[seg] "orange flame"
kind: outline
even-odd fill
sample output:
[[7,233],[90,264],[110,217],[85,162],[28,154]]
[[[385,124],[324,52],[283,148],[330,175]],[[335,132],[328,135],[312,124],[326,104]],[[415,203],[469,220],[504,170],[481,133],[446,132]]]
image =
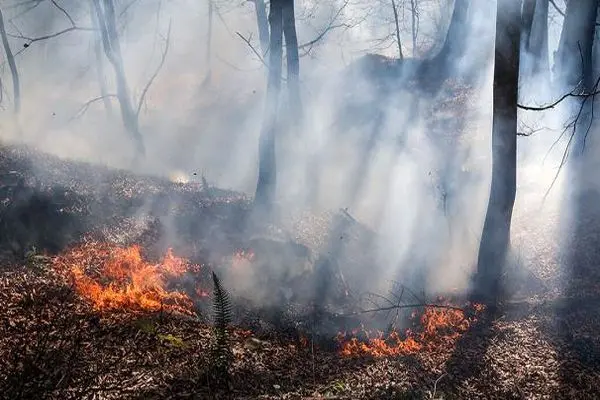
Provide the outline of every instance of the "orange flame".
[[[193,309],[193,304],[189,296],[181,292],[167,290],[166,285],[168,279],[181,276],[187,271],[187,265],[184,260],[173,255],[172,250],[168,250],[162,261],[158,264],[151,264],[143,260],[140,247],[136,245],[125,248],[115,248],[108,244],[89,242],[71,250],[65,254],[54,259],[54,265],[69,273],[74,283],[77,293],[91,302],[95,309],[102,311],[121,309],[126,309],[132,311],[150,311],[169,310],[191,314]],[[95,274],[96,279],[92,278]]]
[[[346,334],[342,333],[338,334],[337,339],[341,346],[341,354],[345,356],[355,356],[366,355],[377,357],[414,354],[420,351],[440,349],[454,345],[456,341],[469,327],[474,320],[466,318],[463,311],[451,308],[443,309],[431,307],[426,307],[419,321],[422,328],[418,333],[406,329],[404,340],[396,330],[386,336],[380,332],[374,336],[369,332],[365,332],[368,338],[366,342],[361,342],[355,337],[348,338]],[[483,306],[476,304],[472,306],[476,313],[483,311]]]

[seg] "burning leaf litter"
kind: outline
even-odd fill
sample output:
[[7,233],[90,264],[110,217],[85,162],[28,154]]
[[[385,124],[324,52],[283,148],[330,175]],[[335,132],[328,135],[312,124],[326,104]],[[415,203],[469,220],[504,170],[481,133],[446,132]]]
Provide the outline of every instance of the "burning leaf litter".
[[[77,293],[92,303],[95,309],[101,311],[115,310],[146,311],[175,311],[187,314],[193,314],[193,302],[189,295],[179,290],[169,289],[169,280],[183,276],[188,271],[189,263],[185,260],[174,255],[170,248],[160,263],[154,264],[144,260],[140,246],[119,247],[106,243],[88,241],[53,259],[54,267],[69,274]],[[206,296],[208,292],[196,287],[196,296]]]

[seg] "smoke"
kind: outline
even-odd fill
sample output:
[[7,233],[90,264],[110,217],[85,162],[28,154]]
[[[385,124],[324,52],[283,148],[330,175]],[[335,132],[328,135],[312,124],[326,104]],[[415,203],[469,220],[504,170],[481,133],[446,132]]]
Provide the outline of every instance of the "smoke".
[[[384,55],[396,56],[397,46],[391,44],[392,10],[370,8],[363,3],[334,1],[324,4],[306,1],[296,5],[299,43],[307,43],[322,36],[301,60],[301,77],[306,120],[298,136],[278,135],[278,191],[283,216],[310,209],[315,215],[344,207],[356,219],[375,232],[375,240],[363,251],[373,255],[373,265],[365,265],[361,275],[365,290],[384,291],[393,279],[431,293],[465,289],[476,258],[489,187],[492,80],[493,2],[472,7],[465,54],[453,67],[456,73],[481,69],[480,80],[447,84],[432,98],[412,88],[408,79],[392,86],[384,68],[350,73],[346,66],[376,48]],[[190,180],[204,176],[212,186],[252,194],[256,183],[258,138],[263,116],[266,68],[254,51],[260,52],[253,3],[215,3],[210,61],[206,57],[207,3],[188,0],[152,0],[134,3],[125,11],[126,2],[119,2],[119,30],[126,74],[136,108],[145,85],[159,65],[169,22],[172,28],[168,54],[140,109],[140,126],[149,154],[134,172]],[[112,117],[108,116],[102,101],[88,102],[100,95],[93,31],[77,30],[23,47],[27,39],[12,37],[21,79],[23,108],[19,118],[19,131],[12,122],[8,70],[3,71],[4,107],[2,114],[2,140],[23,142],[68,159],[83,160],[119,168],[130,168],[134,147],[123,128],[117,102],[112,98]],[[523,113],[523,124],[545,131],[519,141],[519,183],[517,209],[529,210],[531,197],[539,202],[553,171],[538,160],[560,133],[551,130],[564,121],[564,115]],[[49,2],[43,2],[33,10],[17,18],[23,7],[6,9],[9,30],[17,36],[38,37],[70,27],[68,19]],[[423,1],[419,31],[421,48],[416,54],[432,54],[439,46],[439,33],[449,17],[436,3]],[[89,7],[82,1],[66,0],[61,3],[79,27],[90,27]],[[115,85],[111,66],[104,57],[107,84],[113,94]],[[409,19],[406,15],[402,34],[403,46],[410,46]],[[556,47],[556,26],[550,39],[550,54]],[[538,98],[533,92],[522,98],[523,102]],[[170,236],[176,237],[176,227],[169,226]],[[328,251],[326,244],[312,252]],[[278,268],[289,268],[283,259]],[[210,83],[203,84],[210,69]],[[250,41],[252,49],[237,33]],[[545,162],[556,162],[556,156]]]

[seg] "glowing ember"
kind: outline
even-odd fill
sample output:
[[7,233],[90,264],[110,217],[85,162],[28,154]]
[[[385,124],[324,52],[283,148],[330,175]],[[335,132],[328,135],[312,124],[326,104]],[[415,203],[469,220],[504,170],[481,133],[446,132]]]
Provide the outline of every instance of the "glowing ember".
[[247,266],[251,264],[255,259],[255,254],[253,250],[249,249],[245,250],[241,249],[241,250],[236,251],[233,255],[231,259],[231,266],[234,268],[239,268]]
[[136,245],[125,248],[116,248],[108,244],[90,242],[77,247],[54,259],[54,265],[63,271],[67,272],[73,280],[76,291],[83,297],[89,300],[96,309],[102,311],[120,309],[126,309],[132,311],[150,311],[169,310],[192,314],[193,304],[190,298],[185,293],[167,290],[166,284],[169,279],[175,278],[183,275],[187,269],[187,264],[184,260],[173,255],[169,249],[160,264],[152,264],[143,260],[140,247]]
[[[360,341],[355,337],[349,337],[343,333],[338,334],[337,339],[341,346],[341,354],[345,356],[352,356],[367,355],[376,357],[413,354],[423,350],[432,350],[446,348],[454,345],[456,341],[469,327],[476,320],[466,318],[463,311],[450,308],[446,309],[430,307],[426,307],[419,321],[422,328],[418,333],[410,330],[406,331],[403,339],[396,330],[386,336],[379,331],[374,335],[369,332],[364,332],[367,336],[367,342]],[[483,311],[483,306],[477,304],[472,306],[477,313]]]

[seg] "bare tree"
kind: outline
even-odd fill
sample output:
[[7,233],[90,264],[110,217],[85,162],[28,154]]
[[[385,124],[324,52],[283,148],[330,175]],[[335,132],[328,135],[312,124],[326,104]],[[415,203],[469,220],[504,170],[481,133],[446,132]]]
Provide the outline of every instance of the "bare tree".
[[419,18],[418,13],[417,0],[410,0],[411,8],[411,25],[412,47],[412,55],[414,59],[416,57],[417,43],[417,38]]
[[516,193],[517,106],[519,66],[521,16],[521,1],[511,0],[498,0],[497,9],[494,81],[493,98],[492,155],[492,175],[490,195],[480,245],[474,291],[475,297],[493,305],[500,294],[500,279],[510,246],[510,230],[512,214]]
[[116,25],[115,11],[113,0],[92,0],[99,24],[105,54],[112,66],[115,74],[117,89],[117,96],[119,103],[122,118],[125,128],[134,141],[138,156],[145,156],[145,147],[143,139],[139,129],[138,119],[132,103],[126,77]]
[[259,38],[262,55],[264,57],[267,53],[269,49],[269,22],[267,16],[265,1],[263,0],[249,0],[254,3],[255,7]]
[[112,105],[108,90],[108,85],[106,79],[102,47],[102,36],[100,32],[100,22],[98,19],[98,15],[95,11],[94,3],[90,1],[91,15],[90,15],[94,31],[93,41],[94,53],[96,64],[96,70],[102,99],[106,111],[109,118],[112,118]]
[[277,117],[281,84],[282,61],[283,11],[283,0],[271,0],[269,20],[270,24],[270,35],[267,91],[264,120],[259,142],[259,171],[255,197],[255,205],[262,211],[267,211],[273,206],[276,189],[276,163],[275,140],[277,125]]
[[[568,1],[558,49],[555,55],[554,71],[559,83],[558,87],[560,91],[571,90],[576,87],[584,91],[591,91],[594,85],[593,72],[593,44],[599,1],[595,0]],[[568,102],[578,114],[578,125],[584,125],[592,116],[591,102],[585,102],[582,108],[582,99],[575,98]],[[573,156],[577,157],[582,154],[585,146],[586,129],[576,129],[570,152]]]
[[300,92],[299,71],[299,64],[298,43],[295,24],[294,0],[284,0],[282,13],[283,21],[283,31],[285,39],[287,64],[287,82],[289,98],[290,115],[293,117],[291,122],[294,129],[298,128],[302,119],[303,111]]
[[14,56],[9,43],[4,21],[4,16],[0,8],[0,37],[1,37],[6,56],[6,59],[9,65],[10,70],[13,84],[13,92],[14,110],[15,114],[19,114],[21,102],[20,90],[20,86],[19,73],[16,64]]
[[398,50],[398,56],[401,61],[403,59],[403,55],[401,41],[400,34],[399,19],[398,12],[395,0],[390,0],[392,1],[392,5],[394,17],[395,27],[396,39]]

